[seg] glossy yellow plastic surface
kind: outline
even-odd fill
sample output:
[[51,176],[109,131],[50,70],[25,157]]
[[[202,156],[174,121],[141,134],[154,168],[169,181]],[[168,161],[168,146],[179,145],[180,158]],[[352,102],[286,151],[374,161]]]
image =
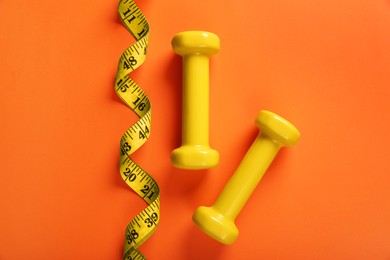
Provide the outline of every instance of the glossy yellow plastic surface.
[[193,216],[193,221],[207,234],[219,242],[226,244],[232,244],[236,239],[239,232],[234,222],[237,216],[268,168],[281,147],[286,146],[290,146],[296,143],[300,137],[300,133],[291,123],[279,116],[271,112],[262,110],[256,118],[256,125],[261,129],[261,133],[256,139],[248,151],[234,174],[226,185],[213,206],[209,207],[202,206],[197,209]]
[[187,169],[202,169],[214,167],[219,163],[219,152],[209,147],[209,57],[218,52],[220,45],[220,41],[218,36],[212,33],[203,31],[189,31],[178,33],[172,40],[172,46],[174,51],[183,58],[182,69],[183,67],[182,84],[182,145],[171,153],[171,161],[175,167]]

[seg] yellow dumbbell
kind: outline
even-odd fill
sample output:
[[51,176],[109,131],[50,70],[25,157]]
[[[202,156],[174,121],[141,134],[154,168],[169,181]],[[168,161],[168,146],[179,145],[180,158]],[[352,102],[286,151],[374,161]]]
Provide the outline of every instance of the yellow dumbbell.
[[201,31],[187,31],[176,34],[172,40],[172,44],[173,50],[183,58],[182,68],[183,72],[182,79],[182,145],[171,153],[171,161],[175,167],[189,169],[203,169],[212,167],[217,165],[219,161],[219,153],[215,150],[210,148],[209,141],[209,57],[218,52],[220,45],[220,41],[217,35],[209,32]]
[[202,206],[197,209],[193,216],[193,221],[208,235],[222,243],[227,244],[232,244],[238,236],[238,230],[234,222],[237,216],[266,171],[281,147],[294,145],[300,137],[300,133],[291,123],[279,116],[271,112],[262,110],[258,115],[255,121],[257,126],[261,129],[261,133],[256,139],[241,162],[235,173],[231,178],[216,201],[213,206],[209,207]]

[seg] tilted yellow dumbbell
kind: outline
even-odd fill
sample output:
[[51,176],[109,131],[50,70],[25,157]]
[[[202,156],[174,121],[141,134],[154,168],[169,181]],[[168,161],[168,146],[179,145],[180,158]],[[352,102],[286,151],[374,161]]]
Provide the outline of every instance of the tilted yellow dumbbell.
[[224,244],[232,244],[238,236],[238,230],[234,222],[237,216],[266,171],[281,147],[294,145],[300,137],[300,133],[291,123],[279,116],[269,111],[261,111],[255,121],[261,132],[252,145],[241,162],[235,173],[231,178],[217,199],[213,206],[209,207],[200,206],[193,215],[193,221],[208,235]]

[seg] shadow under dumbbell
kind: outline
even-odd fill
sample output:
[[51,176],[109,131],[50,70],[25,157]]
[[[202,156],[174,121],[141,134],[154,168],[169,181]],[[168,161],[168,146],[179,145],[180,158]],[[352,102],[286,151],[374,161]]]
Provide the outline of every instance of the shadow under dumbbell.
[[171,88],[168,90],[170,94],[169,95],[170,103],[173,104],[170,108],[171,114],[167,116],[174,118],[169,121],[176,123],[174,125],[166,126],[170,128],[170,135],[168,138],[172,139],[171,148],[172,150],[177,147],[181,146],[181,141],[182,109],[182,58],[172,52],[169,58],[170,59],[168,64],[166,67],[165,79]]
[[[170,87],[169,92],[169,99],[171,104],[173,104],[173,109],[170,108],[171,113],[166,117],[172,117],[168,120],[176,124],[164,126],[169,128],[169,136],[166,136],[170,151],[165,151],[170,153],[170,152],[181,145],[181,140],[182,132],[181,133],[182,118],[182,57],[175,55],[173,52],[168,59],[168,63],[165,67],[167,68],[165,72],[165,79]],[[176,168],[171,164],[170,168],[165,171],[169,174],[169,178],[167,178],[166,190],[167,196],[177,196],[180,198],[185,198],[192,199],[192,194],[203,181],[207,175],[207,170],[185,170]]]
[[194,224],[189,228],[187,242],[188,250],[186,250],[187,254],[184,259],[194,260],[203,259],[210,259],[216,260],[224,258],[222,252],[226,249],[226,245],[222,244],[211,238],[205,234],[198,228]]
[[196,201],[194,201],[194,197],[196,197],[199,190],[208,175],[208,170],[189,170],[177,169],[172,167],[169,174],[169,178],[166,179],[167,183],[163,185],[167,188],[165,192],[168,196],[175,196],[179,198],[185,199],[189,200],[186,202],[193,206],[197,205]]

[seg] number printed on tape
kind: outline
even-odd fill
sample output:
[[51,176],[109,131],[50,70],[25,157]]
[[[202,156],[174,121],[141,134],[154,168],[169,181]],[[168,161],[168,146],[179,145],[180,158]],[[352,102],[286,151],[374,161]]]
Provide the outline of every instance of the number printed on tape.
[[159,222],[160,216],[160,192],[158,184],[152,177],[129,157],[134,152],[148,140],[151,129],[151,105],[147,96],[141,88],[130,78],[129,73],[138,68],[144,61],[146,57],[149,35],[149,24],[145,17],[133,0],[120,0],[118,7],[119,16],[123,24],[136,40],[136,42],[126,49],[122,54],[119,60],[115,83],[115,90],[117,94],[128,107],[138,115],[139,120],[126,130],[120,140],[120,173],[122,178],[139,196],[145,200],[148,206],[131,220],[127,226],[125,234],[124,253],[123,259],[130,260],[141,259],[145,259],[144,255],[137,249],[155,230]]

